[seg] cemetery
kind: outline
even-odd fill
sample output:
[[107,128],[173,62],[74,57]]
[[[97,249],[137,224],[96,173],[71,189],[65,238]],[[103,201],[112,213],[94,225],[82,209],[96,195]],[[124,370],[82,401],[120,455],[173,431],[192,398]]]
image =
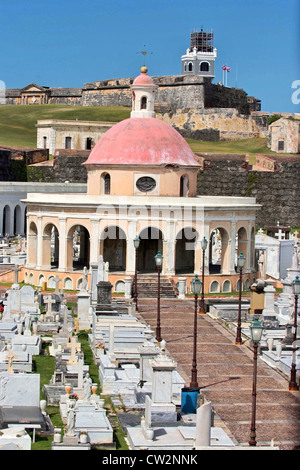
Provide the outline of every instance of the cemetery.
[[[38,445],[39,439],[47,437],[49,450],[81,450],[104,449],[114,451],[120,448],[132,450],[190,450],[219,449],[244,450],[224,427],[215,424],[214,404],[205,397],[200,388],[190,388],[164,338],[158,342],[155,330],[137,311],[133,296],[132,278],[128,278],[123,297],[112,296],[113,286],[108,279],[109,267],[100,256],[97,264],[91,266],[90,286],[87,279],[87,269],[76,295],[75,307],[69,304],[67,295],[59,287],[61,279],[56,275],[52,289],[47,291],[27,285],[19,285],[20,269],[16,263],[13,268],[13,282],[2,297],[4,307],[0,322],[0,448],[30,450]],[[299,378],[300,358],[299,348],[295,348],[295,324],[294,317],[295,301],[293,288],[300,278],[300,259],[297,235],[287,238],[283,263],[278,254],[277,278],[268,274],[269,245],[273,246],[277,239],[258,231],[257,236],[257,249],[259,256],[259,275],[246,298],[210,296],[205,299],[206,314],[214,321],[222,321],[233,334],[238,330],[240,314],[242,342],[246,344],[251,338],[251,323],[258,314],[264,330],[259,344],[259,359],[288,378],[294,369],[295,384]],[[53,368],[46,382],[41,385],[41,374],[37,373],[35,364],[37,356],[52,362]],[[179,301],[188,301],[192,311],[193,299],[182,284],[179,290]],[[279,279],[283,287],[278,294],[275,286]],[[278,449],[269,443],[259,449]],[[122,435],[123,445],[117,437],[118,433]],[[52,423],[53,408],[56,417]]]

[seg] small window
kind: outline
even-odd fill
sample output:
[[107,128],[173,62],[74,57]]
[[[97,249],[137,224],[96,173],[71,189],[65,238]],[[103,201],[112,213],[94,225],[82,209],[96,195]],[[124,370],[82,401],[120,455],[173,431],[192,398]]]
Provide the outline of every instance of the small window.
[[146,109],[147,109],[147,97],[143,96],[141,100],[141,110]]
[[190,62],[188,66],[188,71],[193,71],[193,64]]
[[202,62],[200,65],[200,71],[207,72],[209,71],[209,63],[207,62]]
[[87,150],[91,150],[93,145],[93,139],[88,137],[86,140],[86,148]]
[[72,138],[70,137],[66,137],[65,140],[65,149],[71,149],[72,147]]
[[278,141],[278,151],[284,151],[284,141]]
[[43,148],[46,149],[47,147],[47,138],[45,135],[43,138]]
[[111,179],[109,174],[106,174],[104,178],[104,193],[106,194],[110,194],[111,184]]

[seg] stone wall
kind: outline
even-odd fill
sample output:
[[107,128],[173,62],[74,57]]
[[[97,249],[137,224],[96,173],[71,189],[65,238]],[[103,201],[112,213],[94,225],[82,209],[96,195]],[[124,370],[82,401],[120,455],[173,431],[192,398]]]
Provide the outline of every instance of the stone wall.
[[265,132],[250,115],[243,115],[239,114],[238,110],[233,108],[221,109],[216,108],[199,110],[194,108],[187,110],[177,110],[176,114],[168,113],[162,113],[156,116],[177,129],[185,138],[189,138],[197,140],[212,141],[234,140],[248,138],[265,137]]
[[0,163],[1,167],[0,172],[0,181],[27,181],[27,169],[28,165],[44,162],[49,159],[49,151],[46,149],[39,149],[16,147],[1,146],[0,151]]
[[276,225],[279,220],[281,224],[293,227],[300,227],[300,157],[294,157],[279,155],[257,156],[258,165],[250,166],[246,155],[217,154],[199,153],[198,157],[203,166],[198,175],[198,195],[233,196],[246,196],[255,197],[257,202],[261,207],[257,213],[256,224],[258,228],[265,228],[271,225]]
[[28,181],[33,182],[44,182],[63,183],[67,181],[71,183],[87,183],[87,174],[85,166],[81,164],[86,161],[90,153],[90,150],[57,150],[52,160],[46,163],[45,162],[35,165],[28,166]]

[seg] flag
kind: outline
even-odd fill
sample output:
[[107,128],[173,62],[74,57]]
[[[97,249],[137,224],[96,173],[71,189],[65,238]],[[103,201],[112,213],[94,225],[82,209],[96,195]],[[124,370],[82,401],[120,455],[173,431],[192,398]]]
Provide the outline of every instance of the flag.
[[222,70],[224,70],[225,71],[227,67],[225,64],[223,67],[222,65]]
[[228,73],[230,71],[230,67],[227,67],[226,70]]

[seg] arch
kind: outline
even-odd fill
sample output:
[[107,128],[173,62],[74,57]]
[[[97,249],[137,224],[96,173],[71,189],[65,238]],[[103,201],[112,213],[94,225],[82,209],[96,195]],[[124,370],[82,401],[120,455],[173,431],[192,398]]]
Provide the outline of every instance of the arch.
[[142,110],[146,110],[147,108],[147,96],[142,96],[141,98],[141,102],[140,109]]
[[22,211],[20,206],[18,205],[16,205],[14,209],[14,227],[13,231],[14,235],[17,235],[22,233],[23,232],[22,223]]
[[111,190],[111,177],[109,173],[105,172],[101,174],[100,181],[100,190],[101,194],[110,194]]
[[27,264],[32,265],[36,266],[37,262],[37,242],[38,230],[36,224],[32,220],[29,224],[28,234],[27,239]]
[[200,63],[200,71],[203,72],[209,72],[210,66],[209,62],[204,61]]
[[41,287],[42,287],[44,281],[45,282],[46,282],[46,278],[45,278],[44,274],[40,274],[38,280],[38,286]]
[[[236,283],[236,292],[239,292],[240,284],[240,279],[238,279]],[[241,289],[243,292],[243,281],[241,284]]]
[[214,280],[215,281],[212,281],[209,288],[209,292],[212,293],[219,293],[220,291],[220,285],[218,281]]
[[29,284],[32,285],[34,284],[34,276],[32,272],[29,274]]
[[67,235],[67,259],[66,264],[68,270],[81,270],[86,266],[89,270],[90,262],[90,234],[87,228],[80,224],[75,224],[69,228]]
[[187,197],[189,192],[189,177],[186,175],[182,175],[180,178],[180,197]]
[[51,289],[55,288],[56,285],[54,281],[55,277],[52,275],[51,274],[48,278],[47,283],[47,287]]
[[28,273],[26,270],[24,273],[24,283],[27,284],[28,278]]
[[5,205],[3,211],[3,235],[10,235],[12,227],[11,226],[11,209],[9,205]]
[[249,291],[250,289],[250,280],[251,279],[247,278],[244,283],[244,289],[245,291]]
[[44,227],[43,231],[42,252],[42,266],[50,268],[58,268],[59,256],[59,232],[57,227],[52,223],[47,223]]
[[222,287],[222,292],[231,292],[232,290],[231,281],[228,279],[224,281]]
[[115,292],[124,293],[125,291],[125,282],[122,280],[118,280],[115,282],[114,291]]
[[82,277],[81,277],[77,279],[76,286],[76,290],[80,290],[83,279]]
[[210,274],[222,273],[229,270],[229,246],[228,244],[229,240],[229,235],[226,229],[220,226],[215,228],[211,231],[209,247],[209,270]]
[[195,267],[195,245],[197,241],[198,237],[198,233],[196,229],[192,227],[185,227],[179,231],[176,238],[175,259],[175,274],[185,274],[194,273]]
[[[237,258],[240,253],[242,253],[247,257],[248,240],[247,236],[247,232],[245,228],[246,227],[240,227],[236,235],[236,245],[235,262],[235,266],[237,271]],[[246,258],[246,262],[250,260],[247,260]]]
[[126,271],[126,252],[127,246],[126,239],[126,235],[123,229],[117,226],[107,226],[103,231],[101,236],[102,244],[103,260],[109,263],[109,272]]
[[63,284],[63,289],[66,290],[73,290],[74,284],[73,286],[73,281],[71,277],[66,277],[65,279],[64,277]]
[[188,70],[189,72],[193,71],[193,63],[191,62],[189,62],[188,66]]
[[144,228],[139,234],[140,240],[140,245],[138,251],[138,272],[144,272],[151,273],[157,272],[157,270],[154,257],[159,250],[163,255],[163,238],[164,240],[163,232],[159,228],[152,226]]

